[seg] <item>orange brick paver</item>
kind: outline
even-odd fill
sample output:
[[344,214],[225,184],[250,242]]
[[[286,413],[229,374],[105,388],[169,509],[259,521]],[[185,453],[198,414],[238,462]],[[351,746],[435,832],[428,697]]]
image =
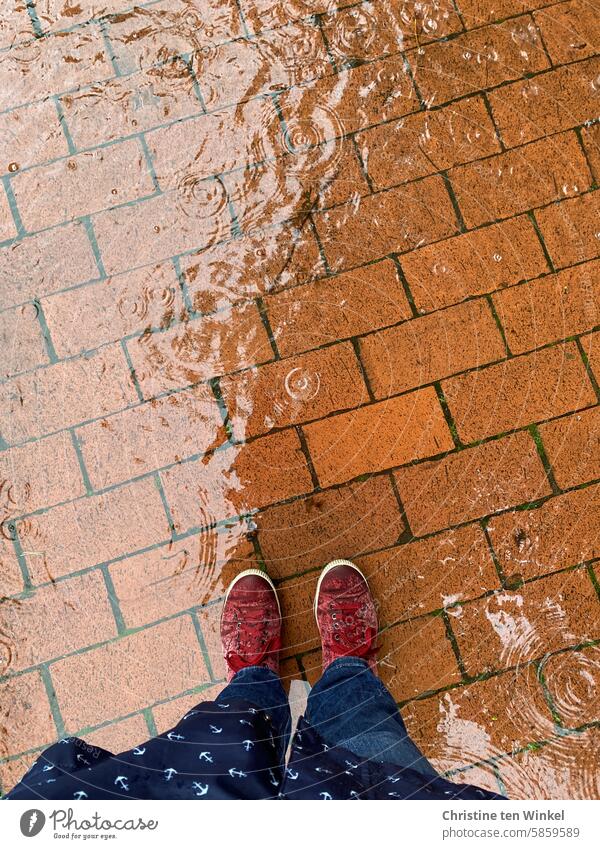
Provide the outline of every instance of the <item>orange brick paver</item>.
[[600,224],[599,21],[596,5],[585,0],[446,0],[402,3],[251,0],[77,3],[30,0],[11,5],[0,16],[0,686],[0,791],[9,790],[43,747],[67,733],[82,734],[91,744],[121,750],[169,727],[194,703],[217,694],[225,673],[219,642],[219,617],[227,584],[242,568],[266,568],[280,589],[285,620],[283,676],[315,684],[322,664],[311,602],[320,567],[334,557],[354,558],[365,571],[379,600],[382,677],[400,704],[410,732],[438,768],[517,798],[597,797],[600,718],[597,695],[600,637]]

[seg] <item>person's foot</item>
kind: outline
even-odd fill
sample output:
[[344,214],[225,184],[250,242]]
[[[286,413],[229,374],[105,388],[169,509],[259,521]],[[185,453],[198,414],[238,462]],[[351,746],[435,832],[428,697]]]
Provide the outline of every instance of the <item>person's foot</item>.
[[279,653],[281,646],[281,636],[282,620],[280,606],[274,585],[265,573],[255,569],[249,569],[239,574],[231,583],[227,591],[221,617],[220,630],[224,656],[228,670],[227,678],[229,682],[239,670],[250,666],[262,666],[268,668],[279,676]]
[[317,585],[314,608],[322,643],[323,670],[337,658],[345,656],[359,657],[367,661],[372,671],[377,675],[377,665],[376,661],[378,624],[375,605],[366,580],[361,571],[348,560],[334,560],[324,567]]

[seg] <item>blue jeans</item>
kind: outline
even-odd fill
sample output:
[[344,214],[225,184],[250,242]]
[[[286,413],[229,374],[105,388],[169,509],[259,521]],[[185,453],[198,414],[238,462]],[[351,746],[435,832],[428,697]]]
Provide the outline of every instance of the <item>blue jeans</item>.
[[[411,768],[429,777],[437,777],[438,773],[409,737],[393,697],[378,677],[372,673],[366,661],[353,657],[343,657],[330,664],[309,694],[305,717],[328,746],[343,746],[361,758]],[[217,703],[226,704],[229,699],[243,699],[266,711],[270,715],[277,730],[277,746],[280,759],[283,763],[291,731],[291,716],[288,700],[279,677],[265,667],[249,667],[238,672],[217,698]]]

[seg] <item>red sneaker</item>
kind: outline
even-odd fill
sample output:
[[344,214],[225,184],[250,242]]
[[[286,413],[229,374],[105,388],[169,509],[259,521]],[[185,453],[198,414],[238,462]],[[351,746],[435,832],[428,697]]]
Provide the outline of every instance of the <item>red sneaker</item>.
[[265,573],[256,569],[249,569],[239,574],[231,583],[227,591],[221,616],[220,629],[224,656],[228,669],[227,681],[231,681],[236,672],[250,666],[265,666],[279,676],[279,653],[281,646],[282,617],[276,590],[272,582]]
[[376,608],[366,580],[361,571],[352,562],[345,560],[334,560],[323,569],[317,585],[314,610],[322,642],[323,670],[338,657],[349,656],[360,657],[368,662],[372,671],[377,675],[377,664],[376,659],[378,626]]

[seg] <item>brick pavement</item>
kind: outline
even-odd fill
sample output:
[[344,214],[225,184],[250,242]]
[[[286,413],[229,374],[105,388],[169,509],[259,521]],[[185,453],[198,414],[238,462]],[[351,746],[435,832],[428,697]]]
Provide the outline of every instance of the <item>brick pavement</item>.
[[64,3],[32,0],[0,13],[0,336],[1,785],[9,790],[41,748],[67,732],[119,751],[174,722],[196,699],[216,693],[224,675],[218,640],[219,605],[229,579],[243,567],[263,566],[280,585],[286,628],[284,675],[314,684],[321,665],[310,602],[320,566],[334,556],[354,557],[366,571],[381,604],[381,674],[398,701],[411,733],[440,770],[520,798],[598,798],[597,759],[600,748],[600,317],[598,185],[600,178],[600,13],[596,0],[346,2],[342,0],[167,0]]

